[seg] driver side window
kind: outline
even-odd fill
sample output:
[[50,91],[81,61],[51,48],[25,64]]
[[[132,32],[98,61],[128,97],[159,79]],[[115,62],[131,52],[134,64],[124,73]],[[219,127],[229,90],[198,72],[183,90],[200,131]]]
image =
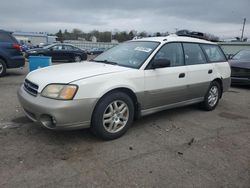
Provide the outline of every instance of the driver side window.
[[170,62],[170,67],[181,66],[185,65],[184,64],[184,59],[182,47],[181,43],[167,43],[169,44],[165,44],[157,53],[154,58],[154,60],[164,59],[165,60],[169,60]]

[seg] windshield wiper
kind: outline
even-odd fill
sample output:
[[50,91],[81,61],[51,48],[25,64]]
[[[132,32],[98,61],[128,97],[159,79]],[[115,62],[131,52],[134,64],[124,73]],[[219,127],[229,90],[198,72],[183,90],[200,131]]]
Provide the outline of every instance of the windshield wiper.
[[105,63],[105,64],[118,65],[118,63],[106,60],[92,60],[90,61],[96,62]]

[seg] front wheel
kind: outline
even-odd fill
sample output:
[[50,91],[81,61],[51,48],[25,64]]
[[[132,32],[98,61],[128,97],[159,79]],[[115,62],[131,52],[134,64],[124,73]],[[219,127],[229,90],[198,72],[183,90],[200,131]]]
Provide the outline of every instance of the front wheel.
[[220,99],[221,93],[221,87],[219,83],[215,81],[211,83],[209,88],[204,98],[204,100],[201,104],[201,107],[205,110],[210,111],[215,109],[215,108],[218,104]]
[[116,92],[114,93],[110,93],[103,97],[97,105],[93,113],[91,125],[91,129],[94,134],[101,138],[105,140],[110,140],[118,138],[122,136],[128,129],[132,123],[134,118],[134,107],[132,99],[126,94],[122,92]]

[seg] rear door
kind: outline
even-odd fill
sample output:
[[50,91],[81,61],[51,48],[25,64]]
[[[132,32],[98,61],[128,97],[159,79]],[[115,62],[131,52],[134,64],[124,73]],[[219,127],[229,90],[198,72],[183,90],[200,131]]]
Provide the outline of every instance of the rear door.
[[64,45],[64,56],[65,60],[74,61],[75,54],[75,50],[73,46],[69,45]]
[[188,94],[189,99],[194,99],[204,97],[210,84],[214,77],[214,68],[213,64],[207,62],[207,61],[206,57],[201,48],[200,44],[194,43],[183,43],[183,47],[185,55],[185,62],[188,74],[188,79],[187,79],[189,95]]
[[167,43],[159,50],[153,59],[166,59],[170,61],[170,67],[161,68],[153,69],[149,66],[145,71],[145,102],[142,108],[146,109],[158,107],[176,103],[187,100],[187,70],[184,64],[184,57],[181,43]]
[[45,55],[51,56],[53,61],[58,61],[58,60],[60,61],[64,59],[63,54],[63,45],[59,44],[58,44],[54,46],[53,46],[49,49],[48,50],[47,54]]

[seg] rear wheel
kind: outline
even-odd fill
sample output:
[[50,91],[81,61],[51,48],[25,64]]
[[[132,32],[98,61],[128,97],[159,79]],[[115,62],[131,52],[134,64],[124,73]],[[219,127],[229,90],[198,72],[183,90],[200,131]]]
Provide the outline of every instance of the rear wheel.
[[99,103],[97,105],[93,113],[91,125],[91,129],[94,134],[101,138],[106,140],[110,140],[118,138],[122,136],[128,129],[132,123],[134,118],[134,107],[132,99],[126,94],[121,92],[114,92],[116,93],[111,93],[103,97]]
[[4,61],[0,59],[0,77],[2,77],[6,75],[6,65]]
[[211,83],[209,88],[205,96],[204,100],[201,104],[201,105],[203,109],[208,111],[212,110],[216,109],[215,108],[218,104],[220,99],[221,93],[221,85],[216,81],[215,81]]

